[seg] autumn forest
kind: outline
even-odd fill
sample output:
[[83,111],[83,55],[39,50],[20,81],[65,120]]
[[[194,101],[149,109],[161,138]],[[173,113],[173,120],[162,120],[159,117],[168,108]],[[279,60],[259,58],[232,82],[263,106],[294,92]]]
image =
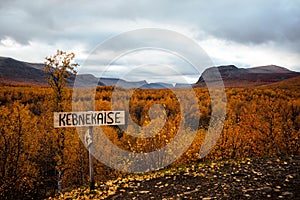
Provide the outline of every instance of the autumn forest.
[[[2,85],[0,95],[1,110],[0,141],[1,145],[0,156],[0,199],[36,198],[38,199],[55,195],[57,191],[57,181],[60,169],[63,173],[62,185],[65,190],[88,184],[89,179],[88,172],[88,152],[82,143],[75,128],[69,128],[63,129],[64,135],[62,148],[62,139],[58,130],[53,128],[53,111],[54,93],[49,87],[31,86],[16,86]],[[300,155],[300,144],[299,140],[300,132],[300,103],[299,99],[300,92],[298,87],[291,85],[287,87],[226,88],[227,108],[226,119],[223,130],[216,146],[202,161],[234,159],[239,159],[245,157],[259,157],[279,155]],[[166,122],[158,134],[150,139],[141,138],[137,139],[129,135],[116,126],[110,126],[102,127],[106,135],[114,144],[133,152],[148,152],[163,147],[174,137],[180,124],[180,113],[177,100],[172,91],[167,89],[152,90],[140,89],[132,90],[133,94],[130,98],[131,105],[128,111],[134,122],[140,125],[149,123],[148,109],[155,104],[160,104],[164,106],[167,114]],[[206,88],[194,88],[201,112],[197,134],[188,150],[170,166],[180,166],[199,161],[199,150],[209,124],[211,112],[209,93]],[[95,100],[96,110],[109,110],[114,87],[97,87]],[[122,172],[114,170],[95,160],[95,169],[96,181],[108,180],[120,176]],[[66,111],[71,111],[72,93],[71,88],[66,88],[64,94],[62,108]],[[193,119],[196,114],[191,106],[189,119]],[[191,125],[184,128],[188,131],[196,128]],[[177,89],[178,91],[184,93],[184,89]],[[127,130],[132,130],[130,126]]]

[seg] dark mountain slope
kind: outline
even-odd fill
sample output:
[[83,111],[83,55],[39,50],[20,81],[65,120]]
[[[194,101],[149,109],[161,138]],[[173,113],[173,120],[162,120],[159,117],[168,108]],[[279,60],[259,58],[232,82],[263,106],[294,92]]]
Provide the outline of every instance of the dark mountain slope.
[[43,65],[41,64],[34,64],[18,61],[11,58],[8,58],[0,57],[0,81],[1,83],[12,84],[27,84],[42,85],[46,84],[46,82],[44,78]]
[[[225,66],[221,66],[217,67],[224,82],[225,87],[249,87],[269,84],[281,81],[287,79],[299,76],[300,73],[298,72],[291,71],[285,68],[273,65],[264,66],[245,69],[243,68],[238,68],[233,65],[229,65]],[[204,75],[212,74],[216,67],[212,67],[205,70],[197,82],[194,86],[197,87],[204,87],[205,85],[204,79]],[[210,81],[217,81],[215,80],[213,75]]]

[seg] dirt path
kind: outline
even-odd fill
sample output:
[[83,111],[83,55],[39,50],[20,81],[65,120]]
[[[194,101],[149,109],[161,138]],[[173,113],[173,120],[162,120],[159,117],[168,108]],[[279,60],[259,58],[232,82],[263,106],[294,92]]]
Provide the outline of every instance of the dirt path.
[[48,199],[115,199],[119,200],[146,199],[179,199],[201,199],[205,200],[212,199],[251,199],[255,200],[266,199],[287,199],[300,200],[300,155],[295,157],[269,158],[261,158],[245,159],[238,161],[227,161],[207,163],[198,163],[188,166],[168,169],[152,173],[134,174],[105,182],[97,186],[95,190],[91,191],[87,187],[82,187]]
[[285,157],[283,158],[266,158],[248,159],[240,161],[228,161],[219,163],[201,164],[197,164],[184,168],[180,168],[173,172],[162,173],[162,177],[152,178],[147,178],[146,175],[144,179],[136,180],[121,181],[114,194],[110,195],[107,199],[197,199],[285,199],[300,199],[300,157]]

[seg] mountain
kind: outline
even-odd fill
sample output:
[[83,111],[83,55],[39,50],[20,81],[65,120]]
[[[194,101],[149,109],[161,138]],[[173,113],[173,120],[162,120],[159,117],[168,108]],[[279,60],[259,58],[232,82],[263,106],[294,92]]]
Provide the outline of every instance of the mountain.
[[39,64],[23,62],[12,59],[13,58],[0,57],[0,83],[9,84],[28,84],[41,85],[45,85],[46,83],[44,78],[45,76],[43,70],[43,64]]
[[206,86],[205,82],[203,77],[208,76],[210,77],[210,81],[217,81],[218,77],[215,73],[216,67],[219,71],[225,86],[226,87],[249,87],[269,84],[281,81],[287,79],[299,76],[300,74],[299,72],[295,72],[287,69],[283,67],[281,67],[274,65],[262,66],[250,68],[244,69],[246,68],[239,68],[233,65],[226,65],[224,66],[212,67],[205,70],[197,82],[193,87],[202,87]]
[[[10,58],[4,57],[0,57],[0,84],[18,84],[41,85],[46,85],[44,69],[44,64],[32,63],[24,62],[20,61]],[[125,88],[144,88],[151,89],[164,88],[168,86],[173,87],[174,86],[162,83],[150,83],[150,84],[145,81],[141,81],[131,82],[120,79],[114,78],[98,78],[91,74],[80,74],[76,76],[76,86],[81,87],[94,87],[95,83],[99,86],[119,86]],[[69,86],[73,86],[75,80],[75,76],[71,76],[71,80],[70,81]]]
[[190,88],[194,85],[192,84],[180,83],[176,83],[174,87],[177,88]]
[[172,84],[168,84],[159,82],[157,83],[152,83],[146,84],[140,87],[142,89],[160,89],[169,88],[173,88],[173,85]]
[[[212,79],[209,81],[216,81],[217,74],[215,74],[215,69],[218,69],[226,87],[248,87],[264,85],[274,83],[291,78],[299,76],[299,72],[291,71],[285,68],[274,65],[262,66],[250,68],[239,68],[233,65],[223,65],[225,66],[212,67],[205,70],[200,77],[197,83],[193,84],[194,87],[205,87],[204,76],[208,75]],[[44,70],[44,64],[23,62],[10,58],[4,57],[0,57],[0,84],[23,84],[42,85],[46,85]],[[80,87],[94,87],[95,83],[100,86],[114,86],[116,85],[125,88],[159,89],[164,88],[173,88],[173,85],[164,83],[148,83],[145,81],[140,81],[132,82],[121,79],[113,78],[98,78],[90,74],[79,74],[76,78],[77,83],[76,85]],[[184,84],[176,84],[174,88],[181,88],[190,87],[190,85]],[[72,86],[75,80],[75,76],[72,76],[69,86]]]
[[254,73],[281,73],[285,74],[292,73],[292,71],[287,69],[283,67],[281,67],[274,65],[266,65],[268,66],[263,66],[255,67],[247,69],[249,72]]
[[112,78],[100,78],[99,81],[99,83],[101,83],[106,86],[115,86],[115,85],[125,88],[139,88],[143,86],[149,84],[145,81],[143,81],[131,82],[120,79]]
[[[80,87],[87,88],[94,87],[95,85],[102,86],[106,86],[102,83],[98,81],[100,80],[93,75],[89,74],[79,74],[81,75],[77,75],[76,78],[76,87]],[[74,86],[75,76],[73,76],[71,77],[70,86]]]
[[[47,85],[47,83],[45,79],[46,78],[46,74],[44,72],[44,64],[32,63],[24,62],[13,59],[12,58],[0,57],[0,84],[18,84],[41,85]],[[77,76],[78,80],[76,81],[84,83],[85,86],[89,84],[89,83],[93,83],[97,82],[98,79],[92,75],[86,75],[85,74]],[[69,86],[73,86],[74,81],[76,76],[72,75],[71,75]]]

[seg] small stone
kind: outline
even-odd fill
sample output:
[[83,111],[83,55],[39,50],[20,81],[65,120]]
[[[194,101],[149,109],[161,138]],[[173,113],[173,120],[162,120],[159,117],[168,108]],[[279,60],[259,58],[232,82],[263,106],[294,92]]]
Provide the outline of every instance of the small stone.
[[295,195],[291,192],[285,191],[287,192],[283,192],[282,195],[283,196],[291,198]]
[[262,188],[260,189],[267,193],[272,191],[272,188],[270,187],[266,187],[268,186]]
[[291,175],[287,175],[286,177],[290,179],[291,179],[295,178]]
[[151,191],[141,191],[138,193],[145,194],[146,194],[150,192]]
[[191,191],[188,191],[183,193],[184,195],[188,195],[192,193]]
[[254,191],[254,189],[250,188],[249,189],[241,190],[245,193]]

